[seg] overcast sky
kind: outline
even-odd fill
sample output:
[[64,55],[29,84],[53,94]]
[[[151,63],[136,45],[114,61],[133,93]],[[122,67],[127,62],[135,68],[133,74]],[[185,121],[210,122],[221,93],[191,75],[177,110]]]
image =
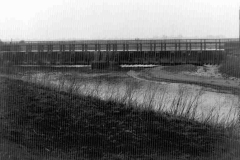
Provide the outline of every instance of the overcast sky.
[[80,39],[123,39],[146,38],[160,38],[164,35],[169,37],[181,35],[185,37],[205,37],[209,35],[217,36],[222,35],[228,38],[235,38],[239,36],[239,12],[240,0],[0,0],[0,39],[5,40],[37,40]]

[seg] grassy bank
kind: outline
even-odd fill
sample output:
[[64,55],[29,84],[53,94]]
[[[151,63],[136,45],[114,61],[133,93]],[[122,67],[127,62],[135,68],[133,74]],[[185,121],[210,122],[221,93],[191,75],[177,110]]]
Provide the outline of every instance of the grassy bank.
[[196,65],[186,64],[187,65],[182,65],[168,66],[163,66],[165,67],[161,70],[164,70],[168,72],[177,73],[185,71],[192,72],[196,72],[198,68]]
[[155,112],[149,109],[138,109],[134,106],[112,101],[104,101],[88,96],[80,96],[47,88],[34,84],[17,80],[13,80],[1,78],[0,85],[1,99],[1,109],[3,116],[4,122],[1,126],[2,135],[7,139],[44,154],[52,154],[58,156],[62,151],[74,159],[79,159],[79,157],[89,159],[128,159],[132,158],[145,159],[157,159],[165,157],[179,157],[183,159],[188,158],[192,159],[196,158],[205,159],[223,154],[228,151],[229,146],[225,145],[227,136],[227,129],[220,126],[214,126],[207,123],[201,123],[188,118],[161,112]]
[[232,56],[227,56],[227,57],[226,61],[222,63],[219,69],[219,72],[223,74],[224,76],[229,77],[235,77],[240,78],[240,57]]

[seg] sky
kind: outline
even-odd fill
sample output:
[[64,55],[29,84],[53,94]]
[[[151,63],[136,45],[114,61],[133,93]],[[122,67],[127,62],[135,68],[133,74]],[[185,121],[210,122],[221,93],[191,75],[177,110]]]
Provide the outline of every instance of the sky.
[[240,0],[0,0],[0,40],[62,40],[99,39],[133,39],[137,38],[144,39],[170,37],[186,37],[203,38],[211,36],[209,35],[229,38],[239,38],[239,12]]

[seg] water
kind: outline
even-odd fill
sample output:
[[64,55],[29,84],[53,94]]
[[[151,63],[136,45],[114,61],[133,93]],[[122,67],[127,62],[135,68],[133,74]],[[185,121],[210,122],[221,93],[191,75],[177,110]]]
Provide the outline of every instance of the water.
[[[131,102],[140,105],[150,107],[156,110],[169,111],[173,110],[177,110],[179,114],[183,111],[186,112],[189,106],[192,110],[197,105],[195,118],[199,120],[204,120],[210,116],[213,122],[217,122],[218,123],[222,121],[229,123],[237,120],[238,116],[239,101],[239,97],[236,95],[224,93],[218,93],[213,91],[205,90],[202,86],[184,84],[176,83],[168,83],[164,82],[160,83],[149,82],[132,79],[122,80],[120,79],[118,83],[111,83],[107,81],[100,81],[96,79],[86,81],[79,79],[73,84],[68,80],[59,78],[63,77],[63,73],[59,72],[54,74],[50,74],[38,73],[31,75],[31,80],[37,83],[44,83],[44,85],[55,87],[63,87],[60,89],[67,90],[70,88],[75,88],[77,93],[79,94],[96,96],[104,100],[110,99],[114,99],[120,101]],[[179,108],[175,108],[176,105]],[[78,75],[81,77],[81,74]]]

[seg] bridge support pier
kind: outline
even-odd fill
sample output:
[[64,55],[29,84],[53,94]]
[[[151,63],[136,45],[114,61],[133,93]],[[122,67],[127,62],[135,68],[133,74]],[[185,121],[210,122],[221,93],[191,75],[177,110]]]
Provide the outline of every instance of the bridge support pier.
[[109,60],[109,54],[106,52],[94,52],[94,61],[91,62],[91,69],[106,69],[115,70],[119,68],[119,64],[116,62],[112,60]]

